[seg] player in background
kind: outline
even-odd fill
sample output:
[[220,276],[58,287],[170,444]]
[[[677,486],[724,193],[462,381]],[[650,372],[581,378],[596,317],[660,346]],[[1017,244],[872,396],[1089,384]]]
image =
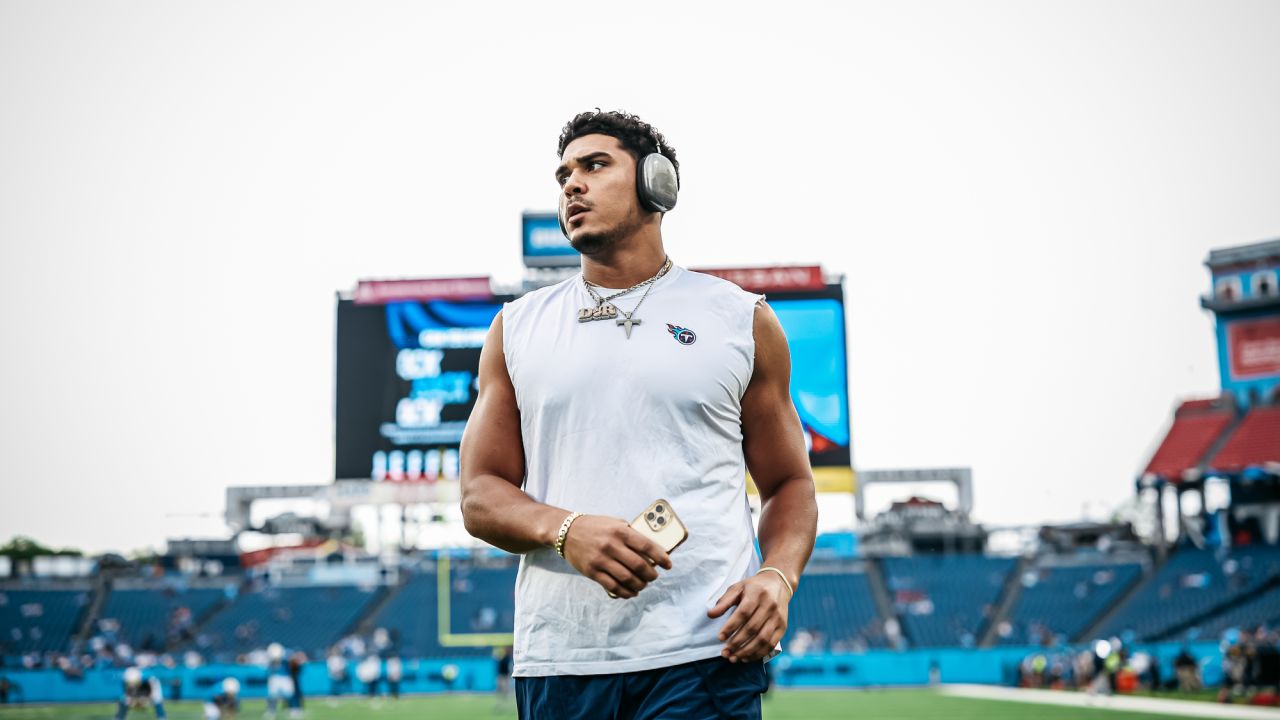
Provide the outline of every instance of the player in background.
[[367,695],[371,700],[377,696],[378,685],[382,675],[381,661],[377,655],[371,653],[363,660],[358,665],[356,671],[357,677],[360,682],[365,684]]
[[289,672],[288,664],[285,659],[285,649],[278,643],[271,643],[267,648],[268,664],[267,693],[267,704],[266,717],[272,719],[276,717],[281,701],[291,702],[295,692],[294,681]]
[[347,661],[338,648],[334,647],[330,650],[326,662],[327,670],[330,683],[330,697],[336,697],[343,694],[347,685],[349,673]]
[[236,717],[239,707],[238,695],[240,688],[239,680],[233,678],[225,678],[221,685],[221,692],[204,704],[204,720],[224,720]]
[[513,657],[513,650],[511,646],[495,647],[493,655],[496,666],[496,709],[504,709],[509,701],[511,685],[511,677]]
[[389,693],[393,699],[398,700],[400,693],[400,686],[403,675],[403,663],[399,656],[394,655],[386,659],[386,676]]
[[288,673],[292,681],[294,690],[292,697],[288,701],[291,717],[296,718],[301,717],[303,712],[303,690],[301,680],[302,670],[307,660],[306,654],[300,651],[296,651],[289,656],[287,667]]
[[115,716],[116,720],[122,720],[127,716],[130,709],[142,709],[149,706],[153,708],[157,718],[166,718],[161,685],[158,679],[154,677],[144,678],[141,670],[136,667],[129,667],[123,673],[123,693],[118,703],[117,711]]

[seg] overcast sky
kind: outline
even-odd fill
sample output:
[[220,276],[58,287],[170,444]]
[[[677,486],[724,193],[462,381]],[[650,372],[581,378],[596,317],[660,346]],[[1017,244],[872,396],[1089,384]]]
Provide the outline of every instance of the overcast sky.
[[1210,284],[1202,262],[1210,249],[1280,237],[1280,2],[667,3],[149,2],[0,1],[0,533],[95,550],[159,546],[168,535],[224,535],[220,517],[227,484],[321,483],[332,479],[334,295],[362,278],[490,274],[504,283],[520,279],[519,212],[554,207],[555,137],[570,115],[595,106],[632,110],[662,129],[680,155],[683,183],[680,207],[663,222],[671,258],[685,266],[817,263],[846,276],[854,453],[859,468],[972,466],[978,519],[994,524],[1029,524],[1099,515],[1126,501],[1178,398],[1217,392],[1212,318],[1196,302]]

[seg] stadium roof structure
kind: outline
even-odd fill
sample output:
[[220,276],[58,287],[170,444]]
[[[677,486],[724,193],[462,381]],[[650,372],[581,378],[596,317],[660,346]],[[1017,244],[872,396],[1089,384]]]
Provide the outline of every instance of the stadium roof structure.
[[1258,262],[1270,259],[1280,259],[1280,239],[1276,239],[1247,245],[1211,250],[1204,264],[1214,270],[1227,268],[1233,266]]
[[1280,465],[1280,406],[1256,407],[1246,415],[1233,433],[1209,463],[1214,470],[1226,473],[1236,473],[1251,467],[1261,467],[1269,465]]
[[1145,469],[1144,474],[1157,476],[1167,481],[1176,483],[1181,482],[1188,471],[1202,470],[1205,462],[1217,442],[1235,421],[1235,413],[1228,398],[1211,398],[1184,401],[1175,412],[1173,423]]

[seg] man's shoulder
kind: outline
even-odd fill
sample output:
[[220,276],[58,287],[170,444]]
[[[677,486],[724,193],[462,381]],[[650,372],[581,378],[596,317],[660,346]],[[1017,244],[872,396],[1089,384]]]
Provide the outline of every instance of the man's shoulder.
[[681,280],[687,290],[703,297],[717,298],[722,307],[730,308],[734,313],[745,307],[749,307],[763,300],[764,296],[744,289],[735,283],[720,277],[706,273],[689,270],[685,270],[682,275]]

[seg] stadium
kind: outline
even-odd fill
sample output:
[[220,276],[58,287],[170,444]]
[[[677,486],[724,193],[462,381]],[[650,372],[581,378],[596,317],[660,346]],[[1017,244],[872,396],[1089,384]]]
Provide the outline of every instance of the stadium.
[[1280,718],[1280,187],[1280,4],[1249,0],[657,3],[6,1],[0,12],[0,720],[496,718],[632,720],[740,717],[772,720]]
[[[1034,712],[1065,717],[1163,716],[1178,698],[1260,705],[1275,704],[1280,679],[1280,364],[1280,240],[1214,250],[1205,261],[1212,279],[1200,305],[1214,315],[1222,386],[1218,396],[1179,401],[1141,473],[1130,481],[1141,518],[990,530],[970,519],[979,485],[966,467],[854,471],[848,406],[842,278],[815,266],[702,269],[768,295],[787,332],[796,368],[791,393],[801,418],[821,497],[852,500],[860,521],[855,531],[822,533],[791,606],[783,654],[771,662],[770,717],[899,717],[938,712],[961,717],[1016,717],[1028,711],[999,693],[1012,688],[1055,692],[1048,700],[1107,702],[1110,709],[1039,707]],[[326,717],[361,717],[374,706],[389,718],[421,712],[462,718],[511,711],[506,698],[517,558],[458,534],[458,446],[473,398],[479,344],[500,303],[577,271],[575,254],[559,233],[554,214],[525,213],[522,234],[527,276],[518,287],[500,287],[487,276],[364,282],[337,297],[336,478],[330,485],[233,486],[227,489],[225,519],[232,538],[175,538],[154,558],[68,556],[16,539],[0,555],[1,688],[6,705],[44,707],[36,717],[106,717],[129,671],[160,693],[177,718],[236,683],[243,707]],[[868,517],[866,489],[898,482],[954,490],[955,504],[911,495]],[[371,507],[377,535],[399,537],[397,547],[368,548],[360,533]],[[273,700],[275,676],[290,677],[292,692]]]

